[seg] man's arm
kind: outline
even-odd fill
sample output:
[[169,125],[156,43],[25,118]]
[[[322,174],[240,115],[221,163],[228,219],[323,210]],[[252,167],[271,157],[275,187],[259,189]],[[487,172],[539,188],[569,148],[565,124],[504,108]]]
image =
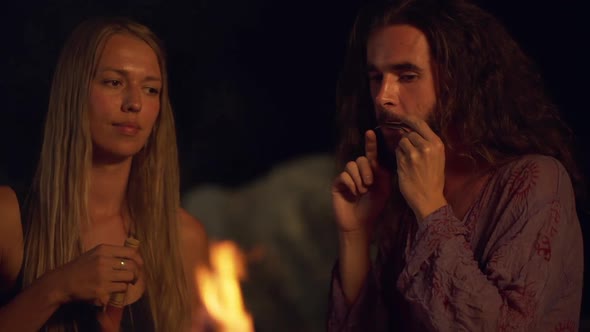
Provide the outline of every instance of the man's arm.
[[390,323],[390,319],[383,303],[381,295],[379,292],[373,269],[369,270],[361,287],[355,301],[351,304],[347,299],[340,280],[338,263],[333,267],[328,309],[327,326],[327,332],[380,331],[389,331],[391,328],[386,325]]
[[[577,326],[580,307],[583,265],[581,232],[575,209],[573,192],[569,178],[562,166],[553,159],[546,157],[537,157],[526,161],[526,165],[512,172],[506,182],[502,198],[493,201],[495,206],[490,209],[495,217],[486,238],[477,249],[483,257],[479,263],[475,258],[467,227],[454,216],[449,206],[443,207],[427,217],[421,224],[412,247],[406,249],[406,257],[408,262],[398,280],[398,288],[414,309],[418,317],[432,330],[457,330],[480,331],[496,330],[517,331],[546,327],[551,330],[563,324]],[[475,219],[476,229],[482,230],[490,221]],[[536,180],[524,181],[529,176]]]

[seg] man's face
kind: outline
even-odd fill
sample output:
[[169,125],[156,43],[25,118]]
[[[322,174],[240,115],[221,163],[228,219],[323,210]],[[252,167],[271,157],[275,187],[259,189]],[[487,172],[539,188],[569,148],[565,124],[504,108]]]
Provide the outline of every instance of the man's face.
[[[432,70],[429,46],[425,35],[419,30],[409,25],[393,25],[383,28],[377,29],[370,35],[367,45],[367,64],[371,95],[373,102],[377,121],[381,123],[387,121],[399,121],[409,115],[415,116],[429,122],[436,105],[436,96],[434,82],[434,74]],[[385,130],[384,134],[389,151],[394,151],[403,133],[403,130]]]

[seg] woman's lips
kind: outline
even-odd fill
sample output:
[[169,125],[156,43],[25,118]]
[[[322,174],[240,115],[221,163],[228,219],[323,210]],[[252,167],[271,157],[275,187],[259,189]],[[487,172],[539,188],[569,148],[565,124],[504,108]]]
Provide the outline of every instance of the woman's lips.
[[139,132],[140,128],[137,124],[133,123],[118,123],[114,124],[115,128],[122,134],[128,136],[135,136]]

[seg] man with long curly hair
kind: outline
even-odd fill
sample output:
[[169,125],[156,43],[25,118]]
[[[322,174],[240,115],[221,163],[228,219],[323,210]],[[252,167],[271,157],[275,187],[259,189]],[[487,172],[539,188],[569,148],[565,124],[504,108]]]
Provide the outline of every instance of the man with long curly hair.
[[572,133],[545,94],[536,68],[502,26],[494,17],[467,1],[403,0],[368,7],[361,12],[353,28],[344,72],[338,87],[341,138],[338,152],[342,170],[333,183],[332,197],[340,244],[338,261],[333,271],[328,331],[416,330],[421,331],[490,331],[578,329],[583,279],[583,243],[576,207],[576,198],[582,198],[581,189],[573,186],[583,183],[572,154]]

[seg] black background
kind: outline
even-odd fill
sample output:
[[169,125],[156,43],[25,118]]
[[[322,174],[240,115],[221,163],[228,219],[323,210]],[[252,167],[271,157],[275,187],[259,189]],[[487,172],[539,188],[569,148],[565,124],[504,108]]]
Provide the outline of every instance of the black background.
[[[172,101],[176,114],[184,189],[206,182],[237,185],[266,171],[277,162],[314,152],[331,152],[334,145],[334,97],[335,83],[342,61],[347,34],[360,1],[278,2],[267,0],[242,1],[232,0],[204,0],[191,2],[147,0],[141,1],[72,1],[57,0],[39,3],[24,1],[4,5],[0,19],[2,38],[0,89],[3,105],[0,127],[2,174],[13,181],[26,181],[30,176],[37,157],[43,118],[46,108],[51,77],[58,53],[68,33],[81,19],[96,15],[127,15],[151,26],[164,41],[168,53]],[[583,115],[586,111],[588,66],[584,42],[588,30],[580,4],[555,6],[511,1],[478,1],[481,5],[496,14],[507,26],[528,54],[536,60],[544,76],[549,91],[578,136],[580,144],[589,142]],[[588,158],[582,153],[582,166],[588,171]]]
[[[38,156],[44,114],[46,110],[50,81],[59,50],[71,29],[84,18],[96,15],[123,15],[130,16],[152,27],[164,41],[168,54],[172,101],[177,121],[183,191],[205,183],[238,186],[266,172],[279,162],[313,153],[331,153],[334,147],[334,100],[335,82],[343,59],[346,40],[359,1],[343,0],[338,1],[204,0],[188,2],[151,0],[141,1],[93,1],[56,0],[44,2],[19,1],[0,5],[1,52],[0,57],[0,182],[17,187],[25,186],[30,179]],[[589,76],[587,51],[588,19],[581,2],[544,3],[533,1],[478,1],[502,20],[528,54],[534,58],[542,71],[549,91],[577,135],[581,165],[586,175],[590,172],[590,161],[584,152],[589,141],[586,118],[588,100]],[[581,214],[581,222],[586,232],[588,217]]]

